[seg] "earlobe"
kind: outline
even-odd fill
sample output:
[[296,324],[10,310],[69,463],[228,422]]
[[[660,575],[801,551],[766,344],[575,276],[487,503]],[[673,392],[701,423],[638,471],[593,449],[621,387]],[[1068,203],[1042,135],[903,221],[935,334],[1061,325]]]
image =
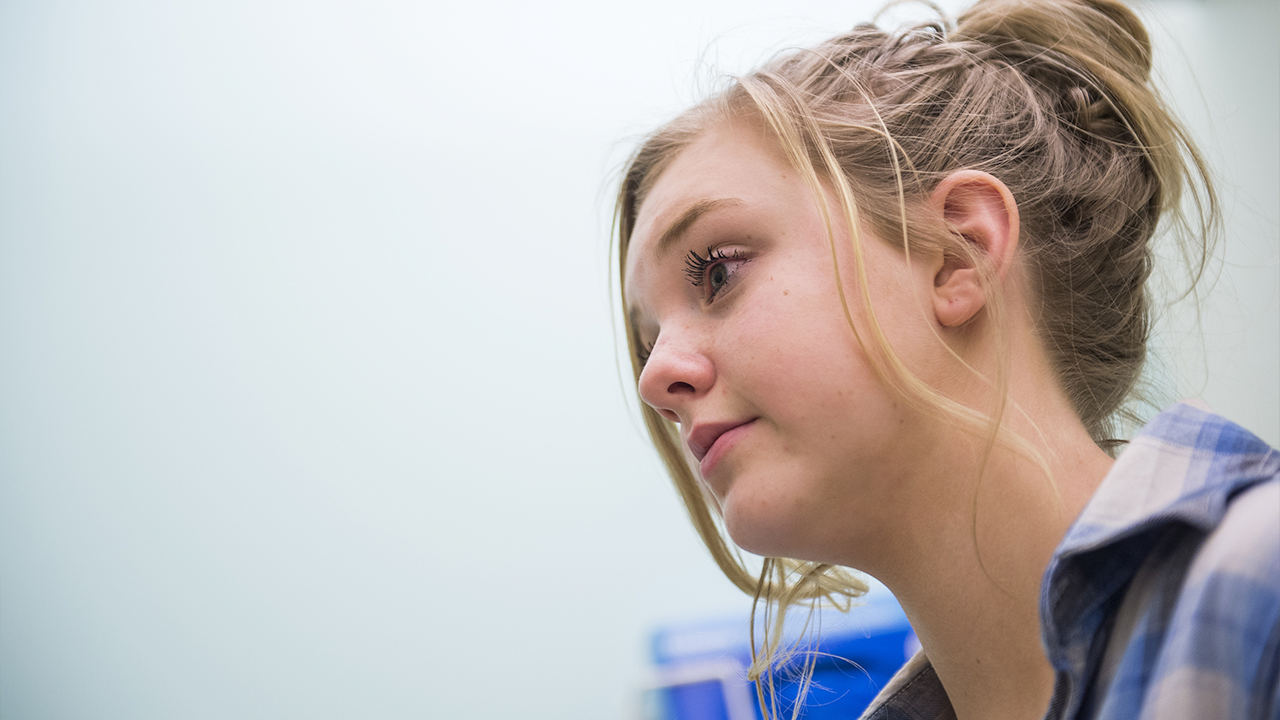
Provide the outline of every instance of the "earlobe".
[[938,322],[945,327],[959,327],[975,317],[985,305],[992,289],[987,283],[1001,283],[1013,263],[1018,243],[1019,224],[1017,206],[1008,188],[998,179],[988,173],[972,170],[960,170],[946,177],[932,193],[930,203],[962,246],[952,251],[945,250],[934,278],[934,308]]

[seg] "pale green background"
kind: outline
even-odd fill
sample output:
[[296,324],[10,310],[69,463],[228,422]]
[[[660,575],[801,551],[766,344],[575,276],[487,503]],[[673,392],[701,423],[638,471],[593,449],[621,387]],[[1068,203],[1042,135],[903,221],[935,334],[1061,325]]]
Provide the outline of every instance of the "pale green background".
[[[486,3],[298,2],[267,0],[87,2],[11,0],[0,5],[0,715],[4,720],[212,718],[628,718],[644,678],[647,633],[659,622],[741,612],[746,602],[721,579],[692,534],[644,438],[616,369],[606,278],[610,175],[638,135],[694,99],[713,69],[743,69],[784,44],[812,41],[868,18],[879,3],[706,1]],[[1222,177],[1229,219],[1223,276],[1204,310],[1205,350],[1184,329],[1159,340],[1166,387],[1174,394],[1199,394],[1273,443],[1280,439],[1277,263],[1279,11],[1273,0],[1210,1],[1157,5],[1162,70]]]

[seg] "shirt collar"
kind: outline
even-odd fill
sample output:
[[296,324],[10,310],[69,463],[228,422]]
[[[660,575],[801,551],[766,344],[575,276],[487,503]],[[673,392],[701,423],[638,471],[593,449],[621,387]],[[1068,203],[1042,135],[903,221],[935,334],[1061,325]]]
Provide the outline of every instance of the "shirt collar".
[[918,651],[891,679],[865,710],[860,720],[955,720],[956,715],[948,697],[934,669],[923,651]]
[[1231,497],[1256,482],[1275,474],[1280,455],[1259,438],[1195,402],[1183,402],[1160,414],[1137,435],[1121,455],[1059,547],[1057,554],[1063,556],[1094,550],[1148,528],[1152,524],[1178,521],[1207,530],[1217,526]]
[[1162,531],[1178,525],[1206,532],[1218,525],[1233,495],[1280,472],[1280,454],[1254,435],[1196,403],[1183,402],[1158,415],[1126,447],[1054,554],[1042,585],[1041,609],[1046,647],[1051,661],[1061,671],[1083,660],[1068,653],[1081,650],[1083,640],[1096,632],[1101,613],[1094,612],[1129,583]]

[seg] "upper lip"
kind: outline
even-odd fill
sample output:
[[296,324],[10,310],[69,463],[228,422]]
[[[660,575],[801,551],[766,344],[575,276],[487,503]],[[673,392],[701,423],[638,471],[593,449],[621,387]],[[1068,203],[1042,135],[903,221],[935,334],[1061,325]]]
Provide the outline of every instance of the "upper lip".
[[693,427],[686,441],[688,447],[698,462],[702,461],[718,438],[725,433],[737,427],[749,423],[752,419],[715,423],[700,424]]

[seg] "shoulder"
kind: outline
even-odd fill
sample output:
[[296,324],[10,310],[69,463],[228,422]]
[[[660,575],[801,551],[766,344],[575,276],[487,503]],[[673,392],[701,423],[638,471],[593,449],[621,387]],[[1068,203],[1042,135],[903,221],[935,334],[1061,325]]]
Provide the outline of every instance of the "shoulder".
[[1258,586],[1260,591],[1270,591],[1274,599],[1280,599],[1280,481],[1274,478],[1247,488],[1230,500],[1221,521],[1205,540],[1190,567],[1187,579],[1188,585],[1207,584],[1215,585],[1225,581],[1245,582]]
[[1209,533],[1192,558],[1183,581],[1181,597],[1173,621],[1186,623],[1193,627],[1207,627],[1214,632],[1237,635],[1241,648],[1256,646],[1261,638],[1280,630],[1280,480],[1274,479],[1251,486],[1232,498],[1220,523]]
[[1194,404],[1180,404],[1157,416],[1124,451],[1062,543],[1046,574],[1041,600],[1046,646],[1052,660],[1075,681],[1064,686],[1068,716],[1100,718],[1207,718],[1280,720],[1276,696],[1280,665],[1280,453],[1243,428]]
[[1280,662],[1280,481],[1273,479],[1250,486],[1231,498],[1219,523],[1192,554],[1169,613],[1159,659],[1155,666],[1144,709],[1143,717],[1211,717],[1234,718],[1270,717],[1280,710],[1275,704]]

